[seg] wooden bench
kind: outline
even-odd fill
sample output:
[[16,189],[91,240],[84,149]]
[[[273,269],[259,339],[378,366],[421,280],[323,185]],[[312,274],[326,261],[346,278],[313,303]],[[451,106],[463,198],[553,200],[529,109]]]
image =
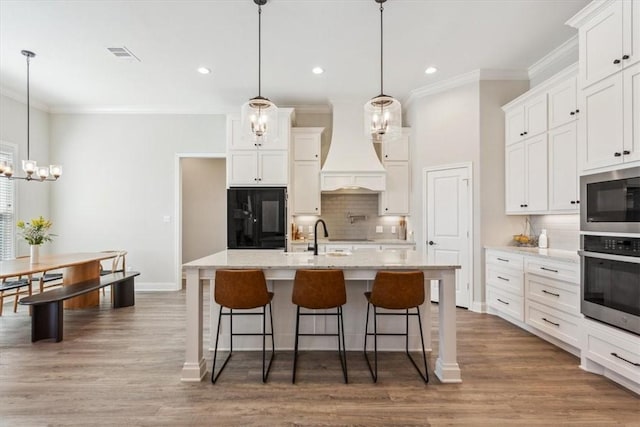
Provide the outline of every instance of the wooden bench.
[[134,277],[139,275],[139,272],[120,272],[106,275],[78,283],[68,285],[21,299],[20,304],[33,306],[32,315],[32,326],[31,341],[33,342],[44,339],[54,338],[57,343],[63,339],[63,301],[108,286],[112,286],[112,294],[113,308],[129,307],[135,305],[134,282]]

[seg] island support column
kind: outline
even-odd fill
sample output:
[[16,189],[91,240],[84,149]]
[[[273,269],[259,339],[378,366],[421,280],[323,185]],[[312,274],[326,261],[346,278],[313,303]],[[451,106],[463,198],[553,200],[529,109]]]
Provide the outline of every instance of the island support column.
[[199,275],[199,268],[190,268],[186,270],[186,292],[187,296],[186,307],[186,343],[185,362],[183,366],[181,381],[199,382],[204,378],[207,372],[206,367],[206,362],[203,356],[203,291]]
[[439,286],[439,354],[436,362],[435,373],[438,378],[444,383],[458,383],[462,382],[460,368],[457,362],[457,358],[456,341],[457,337],[456,328],[456,300],[455,277],[455,269],[442,270]]

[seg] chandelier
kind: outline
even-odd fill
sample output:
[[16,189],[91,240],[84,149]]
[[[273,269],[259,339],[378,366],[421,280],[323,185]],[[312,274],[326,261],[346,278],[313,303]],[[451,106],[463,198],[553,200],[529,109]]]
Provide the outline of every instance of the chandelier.
[[22,169],[26,176],[14,176],[14,168],[12,164],[5,161],[0,161],[0,177],[30,181],[56,181],[62,174],[62,166],[58,165],[38,166],[36,161],[30,159],[30,87],[29,70],[31,58],[37,56],[32,52],[24,49],[20,52],[26,57],[27,69],[27,159],[22,161]]
[[391,96],[384,94],[383,85],[383,4],[387,0],[373,0],[380,5],[380,94],[367,102],[364,106],[364,130],[366,135],[375,143],[386,142],[394,140],[400,137],[402,130],[401,105],[400,102]]
[[268,99],[261,95],[261,20],[262,6],[266,4],[268,0],[253,0],[258,7],[258,96],[252,98],[242,106],[241,113],[241,124],[243,129],[243,133],[248,134],[250,138],[254,141],[256,146],[260,146],[265,142],[275,140],[278,136],[278,110],[276,105]]

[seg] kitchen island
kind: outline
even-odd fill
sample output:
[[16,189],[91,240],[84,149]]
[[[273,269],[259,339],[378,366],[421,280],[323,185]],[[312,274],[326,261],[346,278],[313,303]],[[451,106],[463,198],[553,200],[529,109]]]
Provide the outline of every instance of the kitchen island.
[[[361,352],[364,332],[366,301],[362,293],[370,287],[377,272],[381,270],[419,270],[424,272],[426,298],[420,314],[425,327],[424,342],[426,348],[431,349],[430,316],[430,280],[439,280],[439,334],[438,356],[434,372],[443,383],[461,383],[460,369],[457,361],[455,299],[455,271],[459,265],[437,265],[423,252],[408,250],[368,251],[348,253],[328,253],[316,256],[309,253],[296,253],[279,250],[226,250],[182,265],[186,274],[187,308],[185,361],[182,371],[182,381],[200,381],[206,376],[206,361],[203,356],[203,294],[202,279],[211,280],[211,287],[208,297],[212,302],[215,286],[214,278],[216,269],[263,269],[270,289],[275,293],[273,302],[276,351],[293,348],[295,307],[291,302],[292,283],[297,269],[342,269],[347,283],[347,302],[344,308],[347,349]],[[326,329],[330,321],[319,315],[310,327],[317,332]],[[211,302],[210,331],[216,331],[219,306]],[[333,349],[335,343],[326,341],[315,341],[303,348]],[[256,344],[247,337],[246,341],[233,341],[236,349],[258,349]],[[410,332],[410,348],[417,348],[415,326]],[[394,348],[380,346],[381,350],[403,350],[404,345],[397,340]],[[228,345],[226,327],[222,336],[222,348]],[[384,321],[380,321],[381,330],[385,328]]]

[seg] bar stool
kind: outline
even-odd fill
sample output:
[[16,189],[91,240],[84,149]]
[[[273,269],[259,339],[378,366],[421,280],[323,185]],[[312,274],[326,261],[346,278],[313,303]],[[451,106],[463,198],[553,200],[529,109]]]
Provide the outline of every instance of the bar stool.
[[[346,302],[346,291],[343,270],[297,270],[294,281],[292,296],[292,303],[297,305],[294,356],[292,376],[292,383],[295,383],[299,340],[299,336],[338,336],[338,352],[343,372],[344,382],[348,384],[347,366],[342,307]],[[304,334],[299,332],[299,326],[300,316],[337,316],[338,334]],[[300,308],[316,310],[321,309],[336,309],[336,312],[326,313],[301,313]]]
[[[215,277],[215,289],[214,296],[215,302],[221,306],[218,320],[212,370],[211,380],[214,385],[233,353],[233,336],[262,336],[262,383],[266,382],[272,363],[275,351],[273,332],[273,323],[271,302],[274,294],[268,291],[263,270],[217,270]],[[223,315],[229,317],[230,345],[230,351],[218,373],[215,373],[215,369],[221,320]],[[262,333],[233,333],[233,317],[239,315],[262,315]],[[266,336],[271,336],[272,344],[271,356],[267,367],[266,365]],[[266,333],[266,305],[269,306],[271,333]],[[236,313],[233,310],[245,310],[254,309],[262,306],[262,312]],[[223,309],[228,309],[228,312],[223,312]]]
[[[406,354],[426,384],[429,380],[428,375],[426,352],[424,346],[422,326],[419,307],[425,301],[424,286],[424,276],[422,271],[408,272],[400,272],[380,271],[376,275],[371,292],[365,292],[365,296],[368,302],[364,344],[364,355],[374,382],[377,382],[378,374],[377,336],[404,336]],[[418,320],[424,365],[424,375],[409,352],[408,337],[409,316],[417,316]],[[377,316],[383,316],[405,316],[405,333],[377,333]],[[374,367],[372,368],[367,352],[367,338],[370,334],[374,336]],[[370,306],[373,306],[374,322],[374,332],[370,333],[368,327]],[[404,313],[378,313],[377,308],[381,308],[393,310],[404,310]],[[409,309],[416,309],[416,313],[410,313]]]

